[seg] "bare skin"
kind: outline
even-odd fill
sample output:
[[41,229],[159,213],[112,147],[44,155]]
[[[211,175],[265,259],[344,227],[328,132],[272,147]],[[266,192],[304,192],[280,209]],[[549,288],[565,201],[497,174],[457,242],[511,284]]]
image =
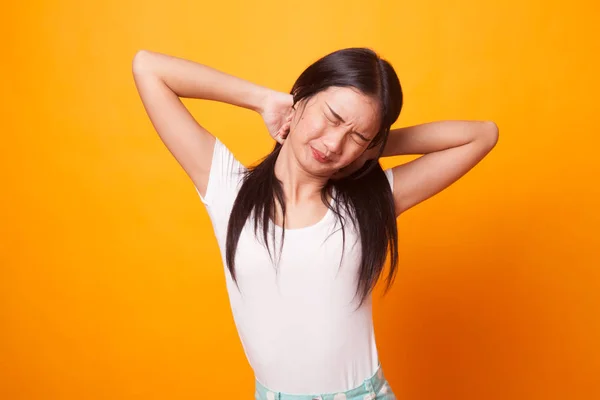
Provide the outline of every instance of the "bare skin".
[[[205,196],[216,138],[195,120],[179,98],[195,98],[224,102],[260,113],[271,136],[284,145],[275,167],[275,174],[283,182],[286,201],[286,228],[293,229],[312,225],[322,219],[327,210],[320,198],[320,190],[327,180],[348,174],[362,166],[366,160],[375,156],[377,149],[365,150],[375,135],[378,123],[375,100],[353,89],[347,88],[331,88],[293,109],[291,95],[271,90],[198,63],[150,51],[139,51],[134,58],[132,67],[135,83],[146,111],[160,138],[191,179],[201,195]],[[492,121],[473,121],[447,120],[420,124],[392,130],[382,156],[421,154],[418,159],[393,167],[394,201],[396,216],[445,189],[464,175],[485,157],[498,141],[498,128]],[[319,161],[312,149],[328,159]],[[281,224],[280,209],[274,221]]]
[[[313,225],[323,218],[327,210],[321,199],[321,188],[341,169],[351,164],[363,154],[379,129],[379,121],[377,101],[351,88],[332,87],[299,104],[296,110],[292,110],[286,120],[286,133],[283,145],[275,166],[275,175],[283,184],[286,203],[286,228],[291,229],[300,228]],[[275,221],[276,225],[282,225],[281,207],[278,207]],[[327,160],[315,158],[313,149],[321,153]]]

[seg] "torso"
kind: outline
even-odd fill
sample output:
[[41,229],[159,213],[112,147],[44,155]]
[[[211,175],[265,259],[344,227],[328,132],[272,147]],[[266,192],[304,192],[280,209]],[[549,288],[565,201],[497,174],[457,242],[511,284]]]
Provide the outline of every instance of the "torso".
[[[236,286],[227,270],[227,285],[234,318],[246,355],[259,382],[272,389],[288,393],[334,392],[347,390],[360,385],[365,378],[375,372],[379,363],[372,320],[372,305],[370,296],[361,307],[357,309],[360,298],[355,294],[361,257],[361,247],[356,230],[350,224],[345,226],[345,244],[336,216],[321,203],[322,214],[296,228],[286,228],[283,246],[280,251],[282,227],[274,226],[275,241],[270,243],[272,260],[261,239],[257,239],[253,230],[253,221],[249,219],[240,236],[236,253]],[[226,229],[219,241],[224,251]]]
[[[319,196],[317,199],[298,205],[292,206],[286,203],[286,219],[285,224],[286,229],[299,229],[312,226],[322,220],[328,212],[328,209]],[[276,201],[276,215],[274,223],[279,227],[283,227],[283,221],[281,208],[280,204]],[[328,195],[328,201],[331,202],[332,198]]]
[[262,242],[262,232],[254,233],[252,220],[248,219],[240,235],[235,257],[236,285],[225,261],[228,222],[232,207],[240,188],[243,167],[221,142],[216,141],[208,188],[204,199],[220,249],[233,318],[245,353],[258,381],[268,388],[287,393],[323,393],[345,391],[359,385],[376,371],[379,363],[372,320],[372,301],[370,295],[357,310],[360,297],[356,293],[362,250],[357,229],[346,222],[344,239],[337,217],[318,197],[313,201],[304,203],[301,207],[287,207],[285,238],[281,249],[281,217],[269,227],[274,236],[269,235],[271,255]]

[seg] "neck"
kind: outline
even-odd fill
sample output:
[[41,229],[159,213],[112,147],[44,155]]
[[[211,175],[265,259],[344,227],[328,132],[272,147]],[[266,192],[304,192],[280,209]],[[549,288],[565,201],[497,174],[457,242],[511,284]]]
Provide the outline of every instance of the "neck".
[[275,175],[282,183],[287,205],[291,206],[308,201],[312,201],[321,197],[321,190],[326,184],[329,178],[312,175],[303,169],[294,155],[290,145],[284,144],[275,163],[274,171]]

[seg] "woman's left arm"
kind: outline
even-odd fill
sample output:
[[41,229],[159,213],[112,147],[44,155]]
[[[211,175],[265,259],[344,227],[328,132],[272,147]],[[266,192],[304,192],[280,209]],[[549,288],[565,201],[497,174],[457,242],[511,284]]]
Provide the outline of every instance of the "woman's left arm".
[[499,134],[497,125],[491,121],[470,121],[448,120],[427,123],[406,127],[391,130],[382,157],[401,155],[423,154],[421,157],[393,168],[393,179],[396,216],[445,189],[464,175],[483,159],[493,148],[497,144]]

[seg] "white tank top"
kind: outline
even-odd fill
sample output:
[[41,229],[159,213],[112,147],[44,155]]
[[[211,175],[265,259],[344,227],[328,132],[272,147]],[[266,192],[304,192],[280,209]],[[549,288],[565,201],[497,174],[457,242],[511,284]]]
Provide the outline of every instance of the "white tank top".
[[[252,221],[248,220],[240,236],[235,259],[236,276],[239,288],[235,284],[225,263],[225,249],[228,221],[234,201],[241,186],[242,172],[246,169],[218,138],[215,144],[206,196],[200,196],[208,211],[221,252],[232,313],[243,348],[257,380],[269,389],[292,394],[339,392],[357,387],[376,372],[379,363],[372,319],[372,300],[370,295],[359,309],[360,294],[355,296],[361,252],[359,237],[350,222],[345,224],[346,241],[342,264],[342,233],[335,214],[330,210],[317,224],[299,229],[286,229],[283,249],[279,253],[281,227],[272,224],[275,234],[275,242],[270,242],[271,255],[278,264],[273,263],[263,243],[262,232],[259,226],[259,240],[254,236]],[[392,172],[389,168],[385,173],[392,186]]]

